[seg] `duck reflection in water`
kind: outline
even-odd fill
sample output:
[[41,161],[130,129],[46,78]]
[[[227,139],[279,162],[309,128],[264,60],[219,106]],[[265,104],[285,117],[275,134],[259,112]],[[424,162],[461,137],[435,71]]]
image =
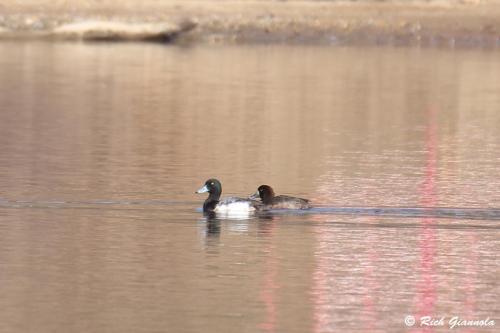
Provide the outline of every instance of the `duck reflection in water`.
[[206,233],[207,237],[219,237],[221,231],[220,220],[216,218],[215,214],[213,212],[211,213],[206,214]]

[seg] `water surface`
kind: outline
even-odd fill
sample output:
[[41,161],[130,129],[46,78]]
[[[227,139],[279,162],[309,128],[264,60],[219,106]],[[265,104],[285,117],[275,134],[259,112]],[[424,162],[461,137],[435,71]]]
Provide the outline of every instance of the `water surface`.
[[[397,332],[406,331],[405,315],[471,319],[495,318],[499,326],[500,181],[497,174],[500,163],[500,59],[498,51],[388,48],[266,47],[169,47],[143,44],[15,43],[0,43],[0,302],[0,331],[11,332]],[[249,195],[262,183],[272,184],[276,191],[310,198],[317,207],[306,214],[274,213],[242,220],[206,219],[199,210],[204,197],[193,193],[211,176],[221,179],[225,195]]]

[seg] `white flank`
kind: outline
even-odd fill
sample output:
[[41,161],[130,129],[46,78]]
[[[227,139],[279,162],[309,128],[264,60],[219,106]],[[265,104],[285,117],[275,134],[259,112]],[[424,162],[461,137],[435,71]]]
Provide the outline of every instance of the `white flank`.
[[256,209],[247,202],[243,201],[239,202],[238,201],[236,202],[226,203],[219,205],[215,208],[215,212],[217,213],[232,214],[247,214],[254,211]]

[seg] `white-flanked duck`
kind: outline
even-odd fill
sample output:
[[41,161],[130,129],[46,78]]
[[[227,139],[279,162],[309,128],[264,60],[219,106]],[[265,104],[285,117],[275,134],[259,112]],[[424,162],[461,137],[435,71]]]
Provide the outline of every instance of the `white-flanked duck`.
[[222,186],[219,180],[213,178],[207,180],[202,188],[195,192],[198,193],[203,193],[208,192],[209,194],[203,205],[203,209],[204,213],[209,213],[211,212],[227,214],[246,214],[254,212],[261,209],[263,205],[258,201],[246,198],[232,197],[228,197],[221,199],[220,198],[222,191]]

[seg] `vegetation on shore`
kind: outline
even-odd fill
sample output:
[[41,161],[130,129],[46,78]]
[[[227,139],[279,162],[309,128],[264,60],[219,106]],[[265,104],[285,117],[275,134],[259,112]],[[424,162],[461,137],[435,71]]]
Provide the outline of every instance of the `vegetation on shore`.
[[227,1],[188,1],[172,0],[168,1],[148,0],[139,2],[131,0],[69,1],[27,0],[22,2],[7,0],[0,7],[0,39],[42,38],[173,41],[180,39],[194,42],[253,43],[368,44],[415,45],[484,46],[500,47],[500,0],[482,0],[404,1],[400,0],[386,1],[272,1],[268,0],[254,1],[237,0]]

